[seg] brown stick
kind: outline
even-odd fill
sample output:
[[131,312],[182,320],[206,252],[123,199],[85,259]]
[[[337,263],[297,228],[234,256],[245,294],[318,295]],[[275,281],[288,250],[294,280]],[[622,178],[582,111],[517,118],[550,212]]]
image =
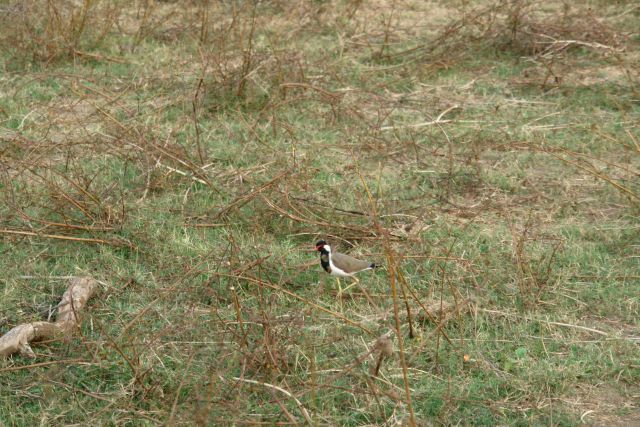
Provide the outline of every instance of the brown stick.
[[133,249],[135,248],[132,244],[124,241],[116,240],[111,240],[88,238],[77,237],[62,235],[57,235],[33,232],[20,230],[0,229],[0,233],[5,234],[10,234],[30,236],[65,240],[69,240],[79,242],[83,242],[100,244],[104,244],[116,246],[125,246],[129,247]]
[[60,336],[69,336],[80,323],[79,314],[97,288],[97,281],[91,278],[73,277],[69,282],[69,286],[63,295],[58,307],[58,315],[55,323],[41,321],[18,325],[12,329],[0,338],[0,358],[6,357],[17,352],[24,356],[35,358],[36,356],[29,344],[33,341],[56,338]]

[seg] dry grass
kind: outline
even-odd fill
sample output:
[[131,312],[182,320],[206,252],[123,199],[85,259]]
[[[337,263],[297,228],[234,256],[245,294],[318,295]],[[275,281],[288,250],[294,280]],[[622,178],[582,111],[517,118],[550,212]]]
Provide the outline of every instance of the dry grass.
[[[103,283],[77,338],[34,345],[35,363],[17,356],[0,362],[0,422],[9,425],[102,423],[107,424],[234,425],[285,424],[370,425],[414,424],[545,425],[609,424],[628,425],[639,417],[638,321],[640,174],[638,7],[631,2],[593,1],[583,5],[535,1],[430,2],[408,0],[267,2],[110,2],[92,1],[4,2],[0,22],[0,191],[0,240],[3,298],[0,329],[49,318],[69,275],[91,275]],[[320,236],[348,253],[382,262],[383,269],[360,277],[363,284],[340,296],[318,266],[311,244]]]

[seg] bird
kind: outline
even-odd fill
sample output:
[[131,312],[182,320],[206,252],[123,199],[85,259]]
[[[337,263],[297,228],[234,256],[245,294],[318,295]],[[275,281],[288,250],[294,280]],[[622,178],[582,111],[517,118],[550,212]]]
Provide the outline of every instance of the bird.
[[319,240],[316,244],[316,251],[320,252],[320,261],[324,270],[331,275],[336,277],[338,281],[339,291],[340,296],[342,291],[339,277],[349,277],[355,281],[343,290],[345,291],[350,287],[360,282],[355,276],[358,272],[377,268],[376,264],[371,262],[357,259],[348,255],[332,251],[330,246],[325,240]]

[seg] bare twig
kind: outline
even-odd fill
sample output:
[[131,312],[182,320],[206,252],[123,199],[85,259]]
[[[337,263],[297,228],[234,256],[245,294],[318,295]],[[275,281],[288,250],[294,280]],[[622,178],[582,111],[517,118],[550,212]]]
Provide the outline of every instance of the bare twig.
[[[308,412],[302,403],[294,396],[286,390],[278,386],[264,382],[260,382],[255,380],[233,377],[233,380],[247,383],[251,384],[260,385],[280,392],[284,394],[295,402],[303,416],[305,420],[309,425],[313,425],[313,422]],[[220,377],[222,380],[226,380],[226,378]]]
[[115,246],[125,246],[133,249],[136,247],[128,242],[120,240],[110,240],[90,238],[85,238],[61,235],[56,235],[20,230],[0,229],[0,233],[7,234],[30,236],[45,238],[49,238],[56,239],[90,243],[99,244],[103,244]]

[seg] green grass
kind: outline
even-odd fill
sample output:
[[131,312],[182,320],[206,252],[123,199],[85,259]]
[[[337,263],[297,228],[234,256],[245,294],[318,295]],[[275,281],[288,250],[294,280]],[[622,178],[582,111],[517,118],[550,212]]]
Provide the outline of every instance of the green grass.
[[[0,51],[0,202],[0,335],[18,324],[46,319],[67,287],[66,275],[90,275],[101,281],[99,293],[89,304],[80,330],[71,338],[34,344],[35,361],[16,354],[0,362],[0,424],[10,426],[42,424],[201,425],[304,423],[302,406],[316,425],[380,425],[411,422],[399,345],[401,339],[413,414],[418,425],[628,425],[640,417],[638,226],[640,154],[637,15],[623,5],[598,2],[602,18],[596,26],[586,6],[572,6],[565,17],[561,3],[532,2],[533,14],[523,15],[515,44],[508,17],[491,1],[463,8],[422,2],[375,3],[308,1],[293,9],[280,2],[260,2],[252,25],[252,3],[203,5],[159,2],[144,10],[97,1],[87,12],[90,23],[79,35],[51,26],[48,45],[34,43],[19,18],[2,17],[0,39],[8,47]],[[322,237],[339,249],[384,265],[360,276],[367,295],[354,286],[339,300],[335,281],[324,274],[311,248]],[[416,336],[410,339],[405,302],[398,287],[400,332],[396,328],[391,287],[389,250],[412,291],[407,294]],[[535,51],[549,41],[525,34],[541,34],[605,45],[575,47],[541,56]],[[491,5],[495,6],[460,27],[444,27],[442,16],[416,26],[412,19],[445,8],[451,23]],[[391,332],[395,353],[384,361],[378,377],[371,375],[377,360],[376,337]],[[52,21],[51,11],[28,1],[24,14],[35,23]],[[545,81],[549,66],[560,79]],[[7,231],[34,232],[39,236],[11,234]],[[95,239],[81,243],[59,237]],[[102,38],[94,28],[109,29]]]

